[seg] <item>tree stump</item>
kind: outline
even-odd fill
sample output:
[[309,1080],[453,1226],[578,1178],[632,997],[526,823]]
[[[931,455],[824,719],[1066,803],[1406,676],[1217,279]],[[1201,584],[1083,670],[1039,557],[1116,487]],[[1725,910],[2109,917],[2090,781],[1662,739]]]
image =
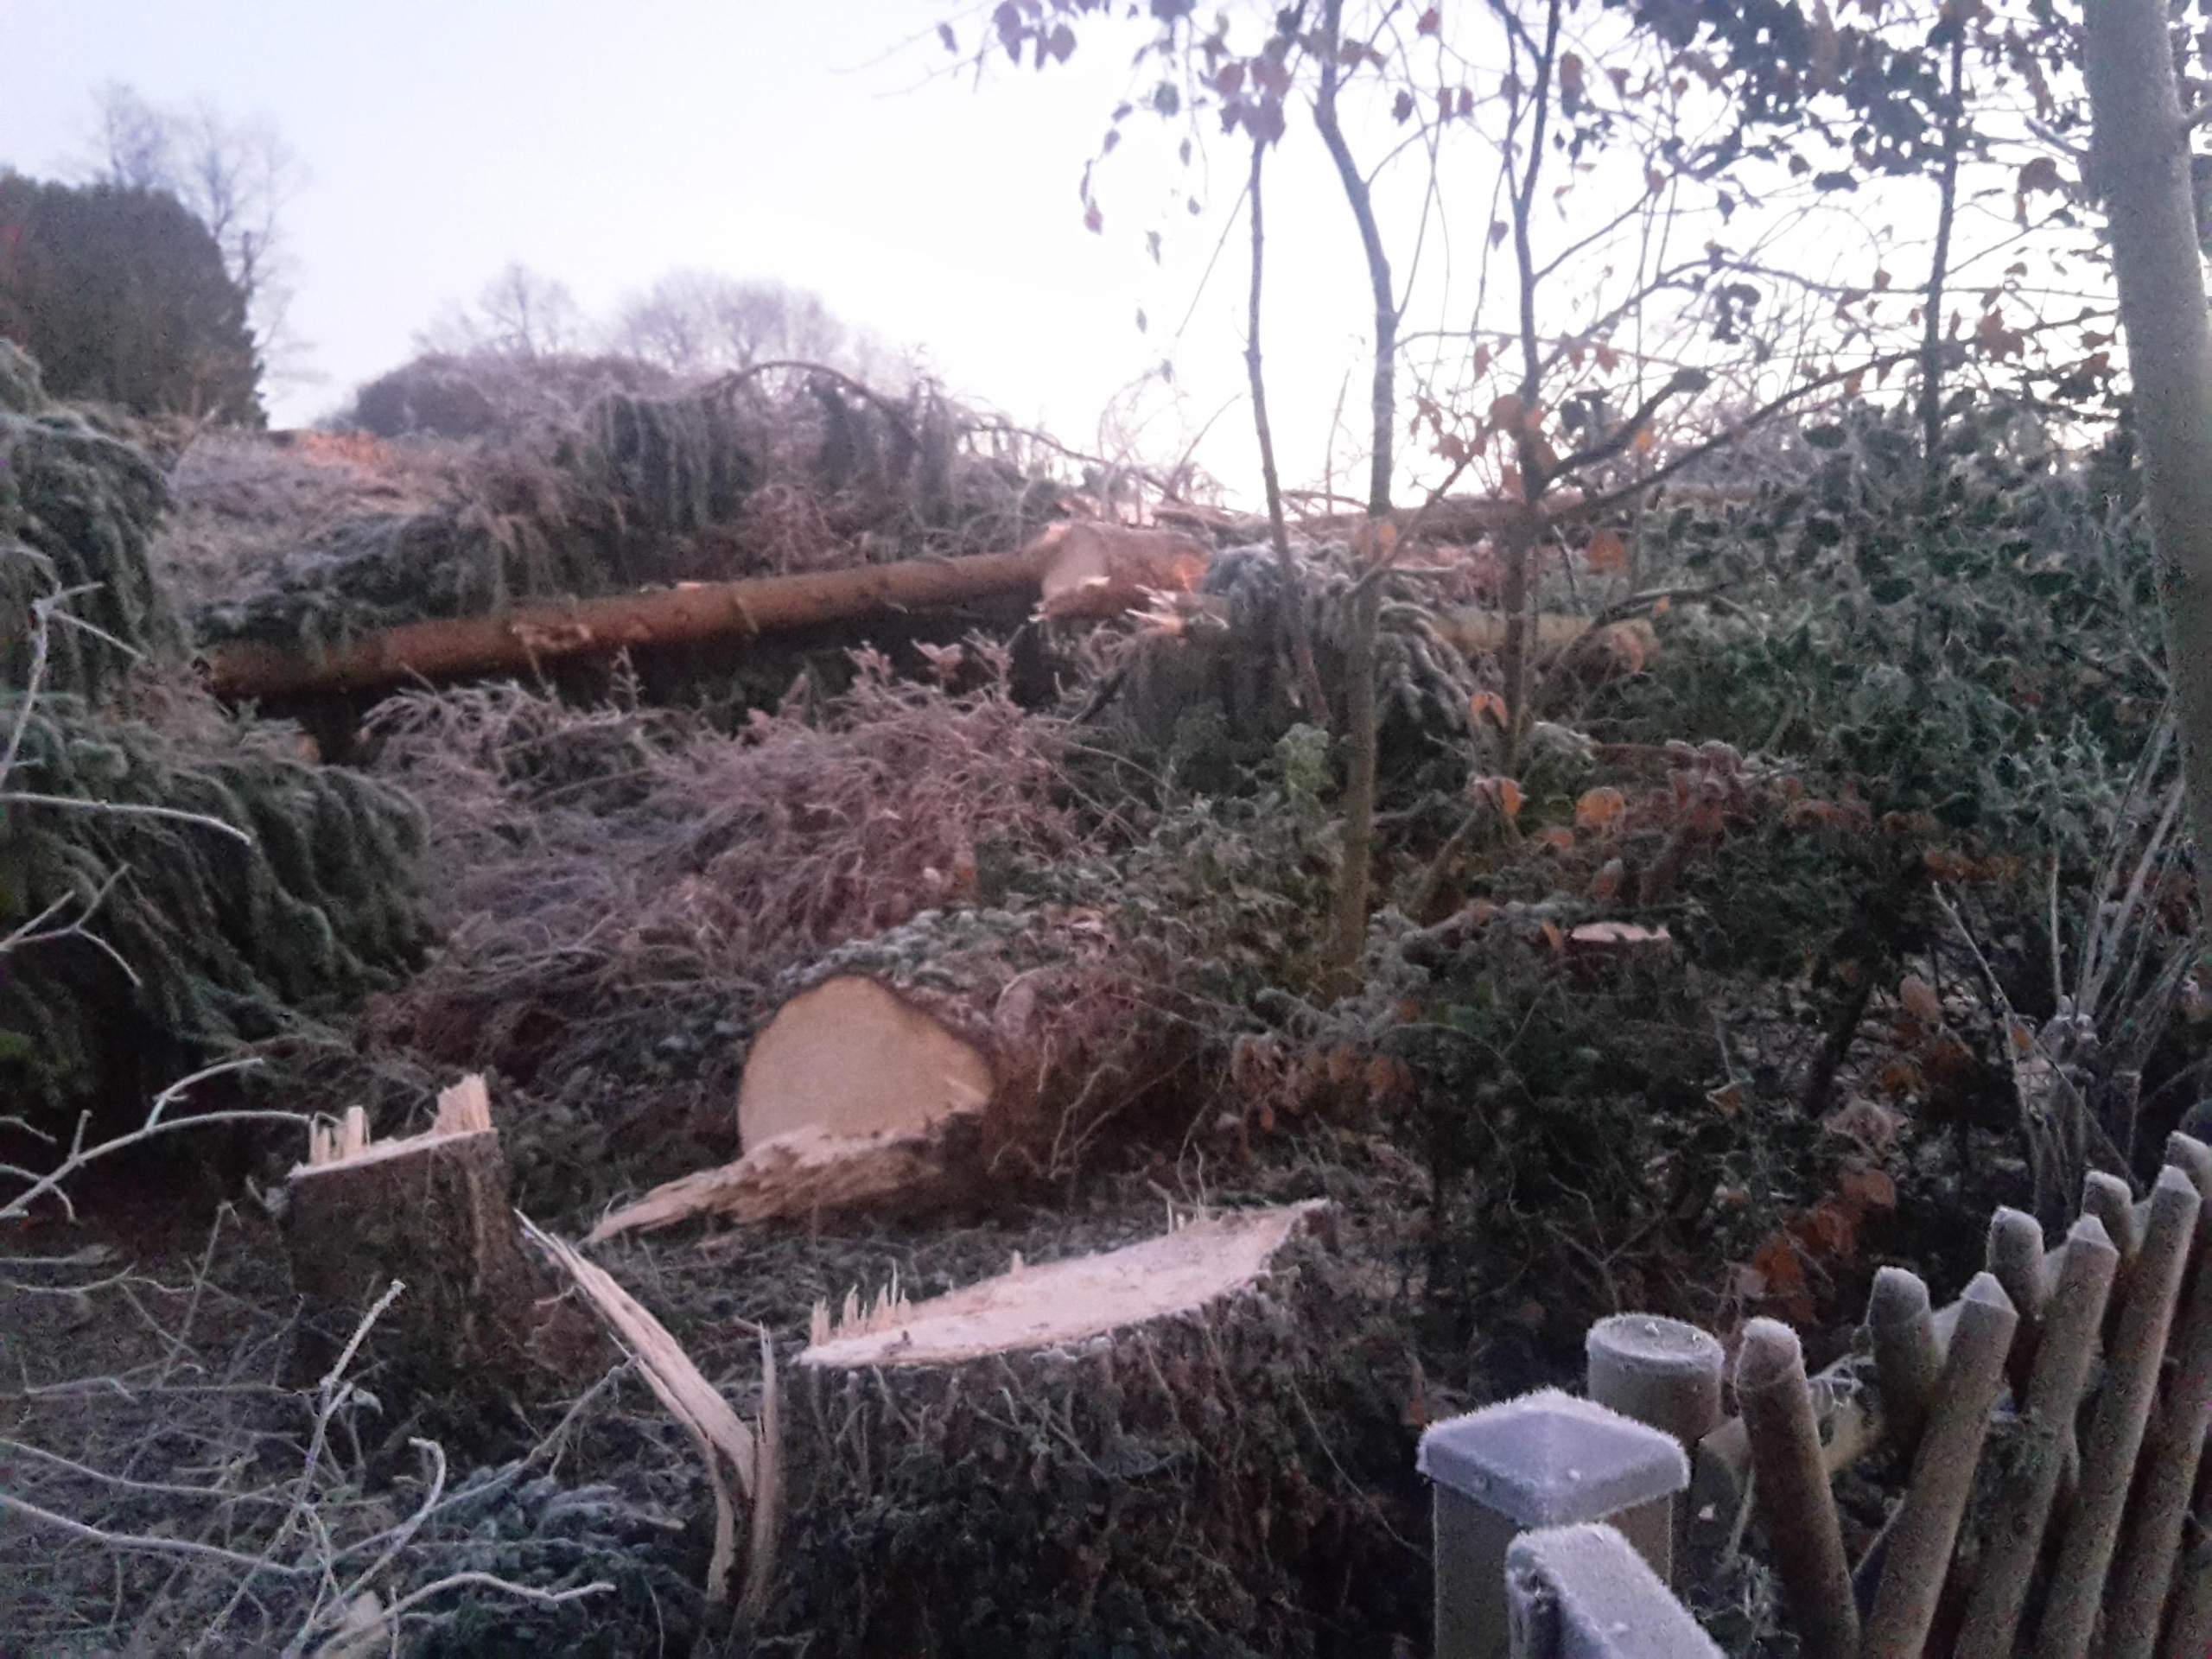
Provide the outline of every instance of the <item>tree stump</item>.
[[[1407,1486],[1411,1436],[1375,1387],[1375,1365],[1323,1237],[1325,1206],[1309,1204],[1199,1220],[1137,1245],[1009,1273],[918,1305],[889,1288],[869,1307],[850,1295],[841,1320],[817,1308],[814,1342],[798,1359],[785,1428],[791,1516],[784,1588],[765,1634],[806,1631],[815,1655],[1099,1652],[1310,1653],[1333,1635],[1426,1628],[1428,1585],[1420,1560],[1396,1541],[1418,1535],[1418,1509]],[[1359,1482],[1395,1487],[1395,1510]]]
[[405,1287],[374,1327],[373,1347],[404,1387],[445,1395],[537,1396],[556,1389],[611,1355],[586,1315],[554,1298],[555,1286],[521,1248],[505,1164],[481,1078],[472,1077],[442,1096],[435,1127],[416,1135],[375,1142],[358,1107],[337,1128],[315,1131],[308,1160],[288,1180],[284,1230],[295,1286],[315,1315],[300,1355],[303,1368],[319,1376],[370,1308],[395,1280]]

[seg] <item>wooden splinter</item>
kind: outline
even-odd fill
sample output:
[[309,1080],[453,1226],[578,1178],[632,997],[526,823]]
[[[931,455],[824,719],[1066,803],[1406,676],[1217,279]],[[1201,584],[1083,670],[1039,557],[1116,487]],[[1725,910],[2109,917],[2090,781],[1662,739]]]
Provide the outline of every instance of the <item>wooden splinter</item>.
[[2069,1233],[2050,1306],[2050,1315],[2026,1397],[2027,1452],[2021,1463],[2021,1475],[2002,1493],[1984,1551],[1955,1659],[2012,1659],[2034,1567],[2046,1532],[2075,1416],[2088,1378],[2120,1256],[2097,1217],[2085,1213]]
[[2118,1321],[2106,1376],[2082,1448],[2080,1491],[2062,1542],[2036,1647],[2037,1659],[2082,1659],[2088,1654],[2163,1360],[2190,1246],[2202,1205],[2195,1185],[2181,1170],[2167,1167],[2153,1189],[2144,1242]]
[[1859,1624],[1798,1337],[1789,1327],[1773,1319],[1754,1319],[1745,1325],[1737,1370],[1737,1390],[1748,1432],[1764,1531],[1807,1659],[1853,1659],[1859,1644]]
[[[1891,1531],[1889,1548],[1862,1652],[1870,1659],[1918,1659],[1928,1639],[1996,1398],[2004,1385],[2006,1363],[2020,1320],[1997,1277],[1984,1272],[1967,1286],[1903,1506]],[[2035,1244],[2040,1268],[2040,1238]]]

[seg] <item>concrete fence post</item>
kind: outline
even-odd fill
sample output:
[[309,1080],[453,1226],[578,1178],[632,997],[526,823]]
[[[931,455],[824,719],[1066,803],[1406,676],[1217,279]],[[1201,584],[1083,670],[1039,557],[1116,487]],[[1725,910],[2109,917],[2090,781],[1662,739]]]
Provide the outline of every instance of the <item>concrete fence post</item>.
[[1433,1425],[1421,1437],[1417,1468],[1432,1483],[1434,1508],[1435,1629],[1433,1659],[1504,1659],[1512,1651],[1505,1586],[1508,1551],[1516,1535],[1527,1530],[1605,1521],[1618,1529],[1662,1583],[1672,1567],[1672,1500],[1689,1484],[1688,1458],[1676,1439],[1592,1402],[1548,1389]]
[[1721,1659],[1721,1651],[1619,1531],[1609,1526],[1593,1524],[1529,1532],[1515,1540],[1508,1550],[1506,1574],[1514,1659]]
[[[1725,1352],[1717,1337],[1691,1324],[1662,1316],[1630,1313],[1603,1319],[1592,1326],[1586,1338],[1586,1393],[1591,1400],[1673,1437],[1692,1455],[1699,1442],[1722,1422]],[[1686,1493],[1673,1501],[1673,1561],[1669,1582],[1678,1583],[1684,1567],[1689,1504]]]

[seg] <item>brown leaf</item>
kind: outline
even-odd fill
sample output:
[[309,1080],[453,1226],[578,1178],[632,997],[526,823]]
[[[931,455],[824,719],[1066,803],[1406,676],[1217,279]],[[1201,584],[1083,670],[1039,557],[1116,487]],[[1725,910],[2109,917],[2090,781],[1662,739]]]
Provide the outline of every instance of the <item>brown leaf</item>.
[[1421,13],[1417,24],[1417,31],[1420,35],[1434,35],[1440,32],[1440,8],[1433,5]]
[[957,54],[958,50],[957,37],[950,25],[945,22],[940,22],[938,27],[938,36],[947,51]]
[[1613,786],[1600,786],[1586,791],[1577,803],[1574,816],[1576,826],[1586,830],[1599,830],[1609,829],[1623,817],[1626,810],[1625,798],[1621,791]]
[[1486,716],[1502,731],[1508,723],[1508,708],[1501,694],[1492,690],[1484,690],[1475,692],[1470,699],[1470,719],[1478,727]]
[[1624,571],[1628,564],[1628,549],[1624,539],[1619,532],[1605,527],[1592,533],[1585,550],[1586,563],[1592,571],[1602,574],[1613,574]]

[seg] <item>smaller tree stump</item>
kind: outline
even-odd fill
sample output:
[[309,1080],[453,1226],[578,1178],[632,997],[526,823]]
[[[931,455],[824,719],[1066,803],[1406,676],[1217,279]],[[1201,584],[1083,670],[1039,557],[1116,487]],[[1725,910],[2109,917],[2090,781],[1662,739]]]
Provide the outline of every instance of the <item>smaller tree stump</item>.
[[371,1306],[396,1279],[405,1287],[375,1328],[375,1347],[402,1388],[463,1395],[543,1395],[612,1356],[588,1316],[554,1296],[556,1287],[523,1250],[510,1196],[510,1176],[480,1077],[471,1077],[442,1095],[433,1128],[415,1135],[375,1142],[358,1107],[339,1126],[314,1132],[308,1160],[288,1178],[284,1230],[294,1282],[315,1315],[300,1355],[303,1370],[320,1376]]

